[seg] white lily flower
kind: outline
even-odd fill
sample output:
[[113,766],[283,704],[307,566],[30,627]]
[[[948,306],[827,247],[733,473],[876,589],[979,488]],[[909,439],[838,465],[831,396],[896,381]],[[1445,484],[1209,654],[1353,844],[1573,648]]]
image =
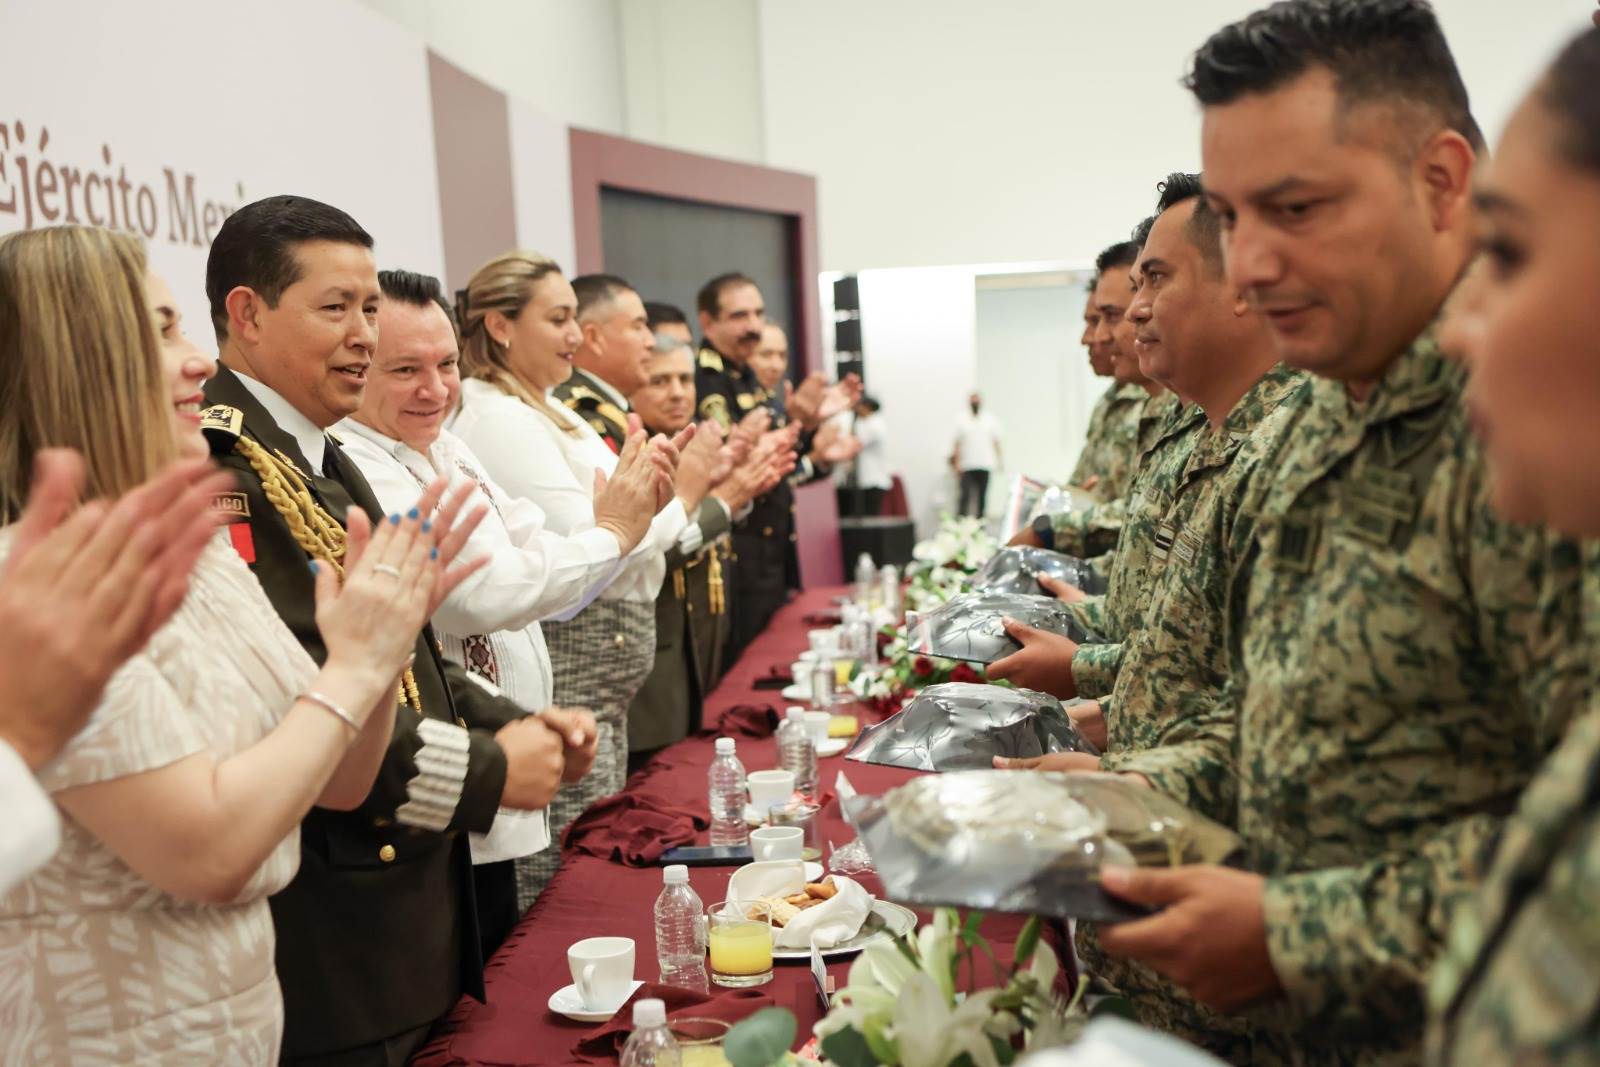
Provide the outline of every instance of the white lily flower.
[[966,1052],[975,1067],[1000,1067],[985,1027],[993,1011],[990,1004],[998,991],[991,989],[972,994],[953,1008],[933,978],[925,973],[917,973],[902,989],[896,1009],[895,1036],[899,1046],[901,1067],[947,1067],[952,1060]]

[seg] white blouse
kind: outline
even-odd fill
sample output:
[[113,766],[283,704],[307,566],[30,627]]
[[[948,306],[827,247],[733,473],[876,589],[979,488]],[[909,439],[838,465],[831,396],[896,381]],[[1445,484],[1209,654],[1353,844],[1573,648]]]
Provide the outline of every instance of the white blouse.
[[[449,427],[483,463],[490,478],[512,496],[530,500],[542,509],[549,529],[570,536],[594,528],[593,499],[595,471],[611,476],[618,460],[594,429],[554,398],[548,402],[556,417],[577,430],[576,434],[564,433],[548,416],[486,381],[470,379],[462,384],[462,404]],[[665,554],[693,524],[676,498],[656,516],[644,540],[631,552],[617,578],[600,594],[602,598],[654,603],[665,574]]]

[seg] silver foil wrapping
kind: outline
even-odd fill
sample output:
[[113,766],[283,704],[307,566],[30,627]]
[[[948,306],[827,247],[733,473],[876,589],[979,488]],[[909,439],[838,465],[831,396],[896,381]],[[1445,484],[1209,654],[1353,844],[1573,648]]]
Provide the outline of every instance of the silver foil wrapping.
[[1074,727],[1061,702],[1049,694],[1025,689],[970,683],[944,683],[923,688],[902,710],[883,722],[863,730],[846,757],[856,761],[934,772],[992,768],[994,757],[1034,757],[1048,753],[1072,751],[1098,754],[1096,748]]
[[855,796],[846,803],[845,811],[871,856],[889,899],[910,904],[957,907],[1114,922],[1145,915],[1147,911],[1109,896],[1099,885],[1099,870],[1105,862],[1160,868],[1199,863],[1238,863],[1243,841],[1232,831],[1158,793],[1114,775],[976,770],[920,777],[877,797]]
[[1008,593],[969,592],[959,594],[928,612],[907,614],[907,643],[911,651],[953,659],[987,663],[1003,658],[1019,650],[1021,646],[1002,627],[1002,618],[1008,616],[1028,625],[1064,636],[1080,643],[1096,639],[1078,624],[1061,601],[1049,596]]
[[973,589],[986,592],[1042,595],[1046,592],[1038,583],[1039,576],[1047,576],[1067,581],[1090,595],[1104,593],[1105,581],[1085,560],[1034,546],[1010,546],[1000,550],[971,579]]

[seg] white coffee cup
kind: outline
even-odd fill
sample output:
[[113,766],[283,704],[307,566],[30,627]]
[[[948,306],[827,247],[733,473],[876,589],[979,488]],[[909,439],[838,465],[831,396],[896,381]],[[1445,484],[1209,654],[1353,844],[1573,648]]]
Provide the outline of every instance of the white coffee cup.
[[621,937],[596,937],[579,941],[569,948],[567,955],[573,982],[586,1009],[597,1012],[618,1009],[631,991],[635,965],[635,944],[632,939]]
[[794,772],[779,769],[750,772],[747,776],[747,783],[753,808],[764,813],[772,806],[786,803],[793,794],[795,787]]
[[802,690],[809,692],[810,682],[810,672],[814,661],[808,660],[798,660],[791,664],[791,675],[794,680],[793,684]]
[[804,721],[814,747],[820,745],[828,740],[830,726],[833,717],[831,712],[825,711],[807,711],[804,716]]
[[798,861],[802,859],[804,843],[804,828],[797,826],[769,826],[753,830],[750,834],[750,842],[754,861]]

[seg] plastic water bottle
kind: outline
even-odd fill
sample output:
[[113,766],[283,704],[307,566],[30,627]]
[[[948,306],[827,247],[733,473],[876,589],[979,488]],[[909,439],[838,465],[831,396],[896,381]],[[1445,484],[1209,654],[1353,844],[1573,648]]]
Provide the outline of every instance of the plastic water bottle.
[[621,1054],[621,1067],[680,1067],[681,1059],[678,1045],[666,1023],[665,1003],[659,999],[643,999],[635,1003],[633,1011],[633,1032],[628,1039]]
[[866,552],[861,552],[855,566],[855,596],[856,602],[864,606],[869,606],[877,573],[873,560],[870,554]]
[[709,991],[706,963],[707,931],[702,902],[689,884],[687,866],[671,865],[663,869],[664,888],[654,904],[654,924],[661,983],[692,990],[704,994]]
[[713,845],[745,845],[748,841],[748,825],[745,818],[745,804],[747,792],[745,770],[736,755],[735,742],[733,738],[718,738],[715,744],[716,755],[709,769],[708,777],[711,824],[709,841]]
[[780,768],[793,772],[796,790],[809,796],[814,794],[818,783],[817,755],[804,719],[805,710],[797,707],[789,707],[785,720],[779,727],[777,734]]

